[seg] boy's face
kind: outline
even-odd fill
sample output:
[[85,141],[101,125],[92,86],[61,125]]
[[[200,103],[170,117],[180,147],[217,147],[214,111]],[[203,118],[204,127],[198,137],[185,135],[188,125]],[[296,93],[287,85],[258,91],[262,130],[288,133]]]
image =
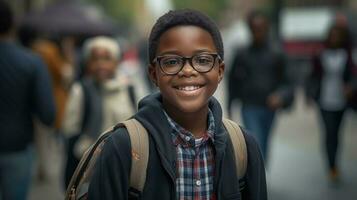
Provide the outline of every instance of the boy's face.
[[107,49],[103,48],[93,48],[93,49],[87,63],[90,73],[96,80],[100,82],[113,78],[115,74],[116,67],[118,63],[117,59],[112,57],[112,55]]
[[[219,58],[216,58],[210,71],[203,73],[196,71],[191,65],[189,61],[185,62],[181,70],[176,75],[168,75],[164,73],[157,62],[149,66],[149,74],[152,80],[159,88],[161,92],[165,108],[175,112],[188,113],[192,113],[207,108],[209,98],[213,95],[220,81],[222,80],[224,71],[224,62],[219,62]],[[191,57],[197,55],[203,55],[209,53],[217,54],[217,50],[214,43],[211,35],[203,29],[195,26],[176,26],[168,30],[161,35],[157,49],[156,56],[176,56]],[[208,61],[204,59],[198,59],[197,63],[205,63]],[[170,60],[169,64],[172,64]]]

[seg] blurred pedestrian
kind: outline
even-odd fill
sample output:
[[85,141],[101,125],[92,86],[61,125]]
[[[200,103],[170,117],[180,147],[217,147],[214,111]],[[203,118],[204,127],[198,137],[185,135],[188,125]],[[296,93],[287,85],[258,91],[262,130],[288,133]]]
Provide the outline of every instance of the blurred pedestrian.
[[55,129],[59,130],[62,124],[66,103],[68,96],[69,88],[73,79],[73,70],[70,64],[66,61],[61,52],[60,49],[56,43],[49,40],[39,39],[31,45],[33,50],[39,54],[47,65],[50,75],[52,78],[52,83],[55,99],[56,104],[56,108]]
[[31,173],[34,160],[33,144],[33,121],[36,117],[43,123],[49,126],[53,124],[55,116],[55,109],[53,96],[50,79],[46,68],[39,58],[27,50],[16,45],[14,41],[14,17],[11,8],[4,2],[0,0],[0,130],[0,199],[7,200],[23,200],[27,199],[27,195],[31,181]]
[[253,133],[257,140],[264,156],[265,160],[267,160],[269,138],[271,130],[277,110],[284,107],[291,106],[294,92],[292,85],[287,77],[287,62],[284,54],[270,43],[269,38],[270,23],[268,17],[263,13],[258,11],[254,11],[249,14],[247,21],[252,37],[252,41],[249,46],[236,53],[234,60],[230,69],[228,80],[228,111],[230,116],[232,116],[231,109],[233,100],[237,99],[241,100],[242,106],[242,119],[245,127]]
[[328,163],[329,177],[331,181],[336,182],[339,177],[339,168],[337,160],[337,156],[339,145],[340,126],[345,112],[350,102],[354,90],[356,90],[355,80],[353,76],[353,64],[349,49],[345,47],[347,42],[348,44],[347,29],[338,25],[334,25],[329,29],[325,43],[325,47],[318,55],[313,58],[313,65],[312,72],[307,82],[306,93],[310,101],[314,100],[318,106],[320,111],[324,133],[324,150],[327,156]]
[[[51,78],[54,95],[56,110],[56,114],[54,127],[46,127],[39,123],[36,123],[35,136],[35,141],[38,158],[37,161],[37,176],[38,180],[42,181],[46,181],[50,178],[49,167],[49,160],[51,155],[49,150],[50,147],[54,147],[55,138],[53,136],[59,132],[62,125],[63,118],[70,85],[73,79],[73,69],[69,63],[65,59],[59,47],[55,42],[45,39],[36,39],[31,45],[31,49],[38,53],[44,61],[48,68],[49,72]],[[50,133],[56,133],[54,134],[48,134]]]
[[118,43],[113,39],[108,37],[98,36],[100,37],[91,38],[86,41],[83,48],[85,63],[85,75],[81,81],[74,83],[71,90],[66,110],[63,127],[62,131],[67,138],[67,160],[65,172],[65,182],[66,188],[69,183],[71,177],[84,151],[93,143],[102,131],[128,118],[133,115],[136,109],[136,101],[134,93],[134,87],[130,84],[130,80],[118,73],[117,67],[119,62],[119,57],[120,51]]

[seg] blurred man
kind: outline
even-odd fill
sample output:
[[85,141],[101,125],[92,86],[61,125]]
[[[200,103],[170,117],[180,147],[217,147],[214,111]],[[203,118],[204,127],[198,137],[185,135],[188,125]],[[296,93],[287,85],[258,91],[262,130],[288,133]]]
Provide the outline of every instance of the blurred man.
[[55,111],[54,101],[49,76],[44,65],[39,58],[22,48],[15,45],[13,41],[13,27],[14,23],[12,11],[9,6],[0,0],[0,131],[0,199],[7,200],[25,200],[27,195],[31,179],[31,173],[33,161],[33,149],[32,145],[33,135],[33,121],[35,116],[46,125],[52,125],[54,121]]
[[242,103],[242,117],[245,127],[254,134],[259,144],[265,159],[267,155],[268,141],[275,114],[278,109],[291,104],[293,97],[293,90],[288,83],[286,76],[286,62],[284,54],[273,47],[269,42],[269,21],[266,15],[260,12],[254,11],[248,17],[248,24],[252,37],[252,43],[246,48],[236,54],[229,74],[228,111],[231,116],[231,105],[234,99],[240,99]]

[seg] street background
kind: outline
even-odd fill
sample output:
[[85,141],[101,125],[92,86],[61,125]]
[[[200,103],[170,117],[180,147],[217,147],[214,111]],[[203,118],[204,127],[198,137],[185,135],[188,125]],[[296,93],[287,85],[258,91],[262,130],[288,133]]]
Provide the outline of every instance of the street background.
[[[329,200],[336,199],[353,200],[357,199],[357,112],[348,111],[342,124],[339,158],[341,170],[341,184],[335,186],[328,181],[326,163],[321,142],[323,137],[320,124],[320,117],[316,106],[307,104],[302,88],[311,69],[311,58],[313,54],[320,50],[328,28],[331,22],[338,16],[342,16],[350,30],[353,41],[357,41],[357,1],[353,0],[206,0],[199,1],[185,0],[108,0],[104,1],[86,0],[7,0],[16,11],[19,30],[25,30],[22,34],[27,38],[36,33],[36,37],[41,37],[55,40],[62,45],[65,57],[73,67],[75,72],[80,72],[81,66],[79,56],[83,42],[87,38],[98,35],[109,35],[118,40],[123,52],[119,70],[131,78],[137,89],[137,97],[142,97],[151,92],[151,88],[146,79],[146,40],[150,29],[157,18],[170,9],[183,8],[192,8],[200,10],[206,13],[216,21],[221,30],[224,42],[226,70],[227,73],[236,49],[248,45],[250,37],[245,20],[246,15],[253,9],[260,9],[268,13],[272,21],[271,40],[285,51],[289,59],[289,74],[295,85],[296,98],[291,109],[282,111],[278,113],[270,142],[271,146],[269,160],[267,164],[267,178],[269,199],[276,200],[296,200],[300,199],[315,200]],[[63,168],[65,160],[64,151],[64,146],[61,136],[50,131],[44,136],[46,141],[41,148],[45,150],[46,179],[39,179],[35,170],[29,200],[58,200],[64,198],[63,177]],[[215,95],[220,101],[226,113],[226,82],[222,81]],[[235,102],[233,118],[237,123],[242,124],[240,116],[240,102]],[[355,42],[351,42],[353,58],[357,61],[357,52],[355,48]],[[46,131],[46,126],[41,128]]]

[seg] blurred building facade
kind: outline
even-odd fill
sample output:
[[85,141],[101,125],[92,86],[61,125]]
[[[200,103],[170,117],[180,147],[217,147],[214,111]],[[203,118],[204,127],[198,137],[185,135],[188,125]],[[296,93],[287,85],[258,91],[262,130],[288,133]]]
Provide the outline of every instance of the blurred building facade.
[[286,6],[295,7],[306,7],[323,6],[341,6],[345,5],[348,1],[349,0],[285,0],[284,3]]

